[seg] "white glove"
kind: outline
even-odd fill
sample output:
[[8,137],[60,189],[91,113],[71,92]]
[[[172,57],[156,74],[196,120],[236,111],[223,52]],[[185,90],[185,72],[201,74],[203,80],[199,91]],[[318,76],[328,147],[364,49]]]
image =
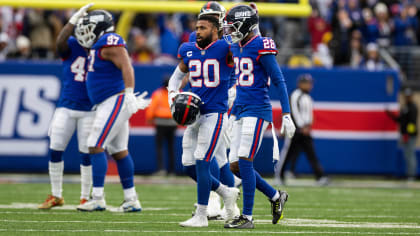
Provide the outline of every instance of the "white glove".
[[236,98],[236,86],[232,86],[228,91],[228,107],[230,108],[232,107],[234,102]]
[[178,93],[179,92],[173,91],[169,91],[168,94],[168,102],[170,107],[172,106],[174,99]]
[[280,132],[283,136],[283,134],[290,138],[292,138],[295,132],[296,128],[290,116],[290,114],[287,114],[282,117],[282,123]]
[[81,17],[85,16],[88,9],[94,5],[94,3],[90,3],[80,8],[77,12],[73,14],[69,20],[69,23],[73,25],[76,25],[78,21]]
[[138,93],[134,94],[136,95],[138,110],[139,109],[143,110],[148,107],[151,102],[151,99],[145,99],[146,95],[147,97],[148,92],[146,91],[137,96]]
[[126,88],[125,91],[125,103],[127,110],[130,113],[128,114],[133,114],[137,112],[139,108],[137,101],[137,99],[133,91],[133,88]]

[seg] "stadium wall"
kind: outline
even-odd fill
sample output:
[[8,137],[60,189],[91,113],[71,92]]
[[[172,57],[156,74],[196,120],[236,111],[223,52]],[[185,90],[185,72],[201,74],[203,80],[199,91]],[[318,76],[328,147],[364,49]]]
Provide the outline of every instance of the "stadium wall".
[[[391,70],[372,72],[361,70],[339,69],[295,69],[283,68],[289,92],[296,88],[296,77],[303,73],[310,73],[315,81],[312,94],[315,101],[315,119],[313,131],[317,153],[326,172],[330,174],[360,174],[403,175],[404,163],[397,141],[398,137],[397,125],[385,115],[385,108],[398,111],[397,96],[399,88],[399,81],[397,73]],[[48,152],[48,128],[60,91],[61,66],[59,62],[40,63],[16,62],[0,63],[0,172],[47,172]],[[131,118],[130,142],[129,147],[135,162],[135,173],[140,174],[149,174],[154,172],[156,168],[154,145],[154,131],[152,126],[146,124],[143,110]],[[169,66],[146,66],[136,65],[136,91],[148,91],[150,95],[161,83],[163,78],[170,75],[175,67]],[[256,159],[255,166],[261,173],[268,174],[273,173],[272,154],[272,139],[271,132],[266,132],[262,147]],[[77,150],[76,141],[74,136],[65,155],[65,171],[78,173],[80,161]],[[281,107],[275,89],[271,89],[271,93],[274,117],[278,122],[281,114]],[[177,170],[181,173],[181,139],[183,130],[181,127],[178,131],[177,146]],[[311,173],[307,160],[301,157],[298,161],[297,171],[301,173]],[[279,144],[281,149],[284,142],[280,139]],[[280,127],[279,123],[275,121],[275,126]],[[111,170],[114,164],[110,160]]]

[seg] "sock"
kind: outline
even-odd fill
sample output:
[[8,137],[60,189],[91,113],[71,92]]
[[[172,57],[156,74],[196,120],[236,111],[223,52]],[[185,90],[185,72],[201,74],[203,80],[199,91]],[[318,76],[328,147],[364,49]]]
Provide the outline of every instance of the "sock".
[[276,191],[276,194],[270,199],[273,201],[275,201],[279,199],[280,195],[279,191]]
[[80,199],[89,199],[92,185],[92,168],[89,154],[81,153],[81,163],[80,167],[81,181],[81,195]]
[[104,187],[93,187],[92,190],[92,198],[95,200],[100,200],[104,198]]
[[252,215],[244,215],[248,220],[252,221],[252,217],[253,219]]
[[212,183],[210,172],[210,163],[204,160],[197,160],[196,163],[197,183],[197,203],[203,205],[208,205],[208,201],[211,188],[211,181]]
[[272,199],[275,195],[277,192],[277,190],[275,189],[270,185],[260,176],[258,172],[254,170],[256,179],[256,188],[260,191],[270,199]]
[[242,180],[235,175],[233,175],[234,179],[234,186],[237,187],[242,184]]
[[123,190],[124,194],[124,199],[128,201],[134,200],[137,199],[137,195],[135,189],[135,187],[130,187],[132,188],[127,188]]
[[253,166],[253,162],[247,160],[239,159],[239,167],[242,178],[243,198],[243,214],[251,216],[252,214],[254,202],[254,198],[256,185],[256,181],[255,172]]
[[[93,189],[98,188],[104,187],[105,178],[107,170],[107,158],[105,152],[100,152],[102,153],[93,154],[89,155],[91,156],[92,169]],[[94,191],[93,190],[92,195],[94,195]]]
[[216,160],[216,158],[213,158],[210,162],[210,171],[211,175],[212,175],[218,180],[220,180],[220,169]]
[[196,214],[199,216],[203,216],[207,217],[207,205],[205,205],[197,204]]
[[62,189],[63,175],[64,163],[63,161],[57,162],[55,162],[49,161],[49,174],[51,186],[52,195],[56,197],[61,198],[62,196]]
[[[196,165],[193,165],[189,166],[183,166],[183,169],[185,173],[195,181],[197,182],[196,169]],[[215,177],[211,175],[211,190],[214,191],[219,187],[220,183]]]
[[132,158],[130,154],[127,155],[127,156],[119,160],[116,160],[118,171],[120,177],[120,181],[123,187],[123,189],[126,189],[134,187],[134,164]]
[[63,151],[58,151],[50,149],[49,150],[49,154],[50,162],[61,162],[62,160]]
[[230,166],[229,163],[227,163],[221,168],[220,169],[220,182],[221,182],[229,187],[234,187],[234,178],[233,174],[230,170]]
[[228,192],[228,187],[222,184],[219,184],[219,187],[215,190],[213,190],[223,198],[225,198],[227,196]]

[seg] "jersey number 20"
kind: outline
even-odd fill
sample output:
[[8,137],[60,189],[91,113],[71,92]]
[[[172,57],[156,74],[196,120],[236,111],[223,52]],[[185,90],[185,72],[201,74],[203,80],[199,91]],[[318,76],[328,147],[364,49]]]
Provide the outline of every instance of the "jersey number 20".
[[[189,63],[190,76],[189,80],[192,87],[202,87],[203,81],[204,79],[204,86],[207,87],[217,87],[220,83],[220,71],[219,62],[215,59],[208,59],[203,62],[202,64],[200,60],[190,60]],[[209,75],[209,68],[213,67],[213,76],[212,81]],[[198,79],[196,79],[198,77],[202,77]]]

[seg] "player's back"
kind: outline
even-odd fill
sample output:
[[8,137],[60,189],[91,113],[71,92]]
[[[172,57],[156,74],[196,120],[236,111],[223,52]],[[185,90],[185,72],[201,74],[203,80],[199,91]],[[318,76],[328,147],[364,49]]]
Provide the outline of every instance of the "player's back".
[[179,56],[189,68],[189,82],[192,92],[198,95],[202,100],[204,104],[200,108],[200,112],[203,114],[216,112],[221,113],[227,112],[228,108],[227,104],[229,76],[233,68],[228,64],[229,46],[224,40],[218,40],[208,45],[205,49],[200,49],[195,42],[190,42],[182,44],[179,50]]
[[239,43],[231,45],[231,50],[234,56],[235,68],[235,74],[236,74],[238,83],[237,88],[237,95],[235,103],[239,105],[254,104],[258,105],[265,104],[270,104],[268,92],[270,83],[269,78],[261,63],[259,61],[260,57],[265,54],[276,54],[277,52],[274,42],[272,39],[256,35],[245,44],[241,46]]
[[86,111],[90,110],[92,106],[88,96],[86,88],[87,58],[87,54],[84,48],[81,46],[79,44],[75,38],[71,36],[67,41],[69,51],[67,55],[59,55],[62,57],[63,63],[62,85],[60,98],[58,102],[57,107],[64,107],[75,110],[79,110]]
[[125,42],[122,37],[117,34],[113,33],[107,33],[100,37],[94,44],[90,50],[89,57],[87,83],[88,95],[93,104],[98,104],[100,103],[109,97],[123,91],[125,87],[123,79],[121,70],[116,67],[113,62],[108,60],[104,60],[101,56],[101,49],[108,47],[124,47],[126,46]]

